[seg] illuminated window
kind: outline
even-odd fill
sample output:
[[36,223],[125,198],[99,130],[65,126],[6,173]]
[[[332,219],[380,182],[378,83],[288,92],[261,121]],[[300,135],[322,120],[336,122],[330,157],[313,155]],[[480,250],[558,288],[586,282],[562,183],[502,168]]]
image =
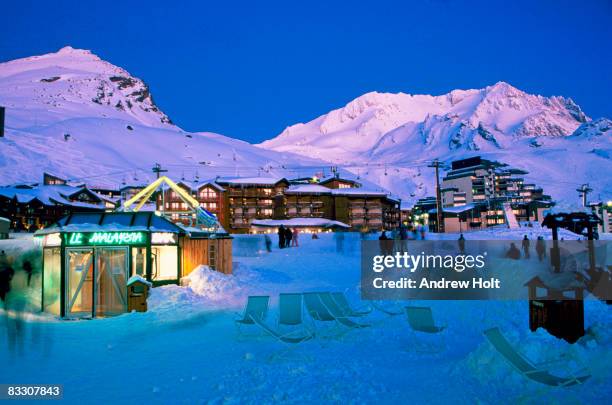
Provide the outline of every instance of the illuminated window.
[[217,192],[210,188],[205,188],[200,191],[199,195],[201,199],[212,199],[217,198]]

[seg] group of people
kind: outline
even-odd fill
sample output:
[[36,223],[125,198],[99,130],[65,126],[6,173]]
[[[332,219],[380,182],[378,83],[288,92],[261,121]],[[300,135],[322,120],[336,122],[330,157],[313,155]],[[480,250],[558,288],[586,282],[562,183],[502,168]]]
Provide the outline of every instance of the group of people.
[[[535,249],[538,256],[538,260],[541,261],[546,257],[546,245],[543,236],[538,236],[536,241],[536,245]],[[509,250],[506,254],[506,258],[517,260],[521,259],[521,252],[515,243],[511,243]],[[531,242],[526,234],[522,240],[521,245],[523,252],[522,256],[526,259],[530,259],[530,250]]]
[[426,240],[426,227],[422,225],[418,226],[411,226],[407,227],[402,225],[397,228],[392,230],[387,233],[388,231],[384,230],[380,233],[379,240],[383,241],[388,240]]
[[[3,249],[0,253],[0,300],[6,309],[8,295],[12,289],[12,284],[15,274],[15,270],[12,266],[5,251]],[[30,285],[33,273],[33,266],[29,260],[25,260],[22,265],[22,270],[25,272],[28,288]]]
[[397,228],[390,231],[383,230],[378,238],[380,243],[381,252],[385,254],[392,254],[393,251],[405,251],[407,247],[406,243],[410,240],[426,240],[426,230],[425,226],[413,226],[407,227],[402,225]]
[[289,247],[299,247],[299,233],[297,228],[293,228],[293,230],[283,225],[281,225],[278,229],[279,248],[281,249]]

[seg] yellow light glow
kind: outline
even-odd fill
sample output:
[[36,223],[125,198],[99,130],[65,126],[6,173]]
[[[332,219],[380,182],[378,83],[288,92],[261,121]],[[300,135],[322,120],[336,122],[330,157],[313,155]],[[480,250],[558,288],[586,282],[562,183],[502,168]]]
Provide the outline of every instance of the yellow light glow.
[[61,245],[61,241],[62,243],[61,237],[59,233],[52,233],[54,234],[49,234],[44,236],[43,242],[43,246],[48,247],[62,246]]

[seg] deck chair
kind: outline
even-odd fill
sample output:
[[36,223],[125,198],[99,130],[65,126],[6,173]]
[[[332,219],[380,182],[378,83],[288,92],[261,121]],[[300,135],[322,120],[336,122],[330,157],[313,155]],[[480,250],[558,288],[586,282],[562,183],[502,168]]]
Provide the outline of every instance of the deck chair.
[[349,317],[361,317],[367,315],[371,313],[373,309],[370,305],[367,309],[353,309],[350,305],[344,293],[340,292],[334,292],[330,294],[345,315]]
[[306,310],[313,322],[313,327],[317,328],[317,323],[326,323],[329,327],[325,330],[318,329],[318,336],[329,339],[340,335],[340,331],[336,328],[337,324],[337,320],[323,303],[320,298],[319,293],[315,292],[305,293],[304,292],[303,297]]
[[532,380],[549,386],[560,387],[565,387],[583,383],[592,376],[587,373],[586,366],[578,370],[580,376],[573,375],[570,377],[560,377],[550,374],[548,370],[551,366],[559,365],[564,360],[535,364],[523,356],[514,348],[497,327],[483,331],[489,341],[502,356],[522,375]]
[[238,334],[242,336],[242,327],[245,325],[254,325],[256,320],[264,322],[267,316],[269,301],[269,296],[249,296],[243,313],[239,314],[239,318],[234,320],[237,327]]
[[371,304],[373,308],[383,313],[384,314],[391,316],[396,316],[401,315],[405,312],[404,311],[400,309],[396,309],[396,310],[385,307],[376,302],[372,301]]
[[335,301],[331,293],[327,292],[322,292],[324,293],[319,293],[319,298],[323,305],[331,314],[335,318],[336,322],[343,326],[354,329],[359,328],[369,327],[370,325],[366,324],[362,324],[352,321],[350,318]]
[[439,326],[435,324],[431,308],[427,307],[423,307],[407,306],[405,309],[406,311],[408,322],[415,338],[412,347],[416,352],[424,354],[435,354],[444,351],[446,343],[441,333],[438,342],[424,341],[418,340],[416,337],[416,332],[420,332],[430,334],[438,334],[444,330],[447,326],[441,325]]
[[431,308],[427,307],[415,307],[409,306],[405,308],[410,326],[415,331],[427,333],[438,333],[444,330],[447,326],[436,326],[434,321],[432,312]]
[[274,338],[285,347],[282,351],[271,356],[271,360],[274,359],[284,358],[295,347],[300,343],[305,342],[314,338],[315,334],[305,325],[303,317],[303,305],[302,294],[296,293],[288,294],[284,293],[279,295],[279,311],[278,328],[274,329],[264,322],[258,319],[253,319],[254,323],[266,333]]

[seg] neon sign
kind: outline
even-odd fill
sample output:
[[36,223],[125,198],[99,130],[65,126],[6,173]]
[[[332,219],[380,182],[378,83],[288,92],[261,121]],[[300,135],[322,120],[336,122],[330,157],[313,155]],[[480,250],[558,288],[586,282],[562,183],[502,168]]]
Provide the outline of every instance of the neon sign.
[[146,236],[144,232],[102,232],[86,233],[77,232],[65,234],[66,245],[70,246],[93,245],[119,245],[142,244],[146,244]]
[[155,232],[151,234],[151,244],[175,244],[176,242],[176,235],[173,233],[159,232]]

